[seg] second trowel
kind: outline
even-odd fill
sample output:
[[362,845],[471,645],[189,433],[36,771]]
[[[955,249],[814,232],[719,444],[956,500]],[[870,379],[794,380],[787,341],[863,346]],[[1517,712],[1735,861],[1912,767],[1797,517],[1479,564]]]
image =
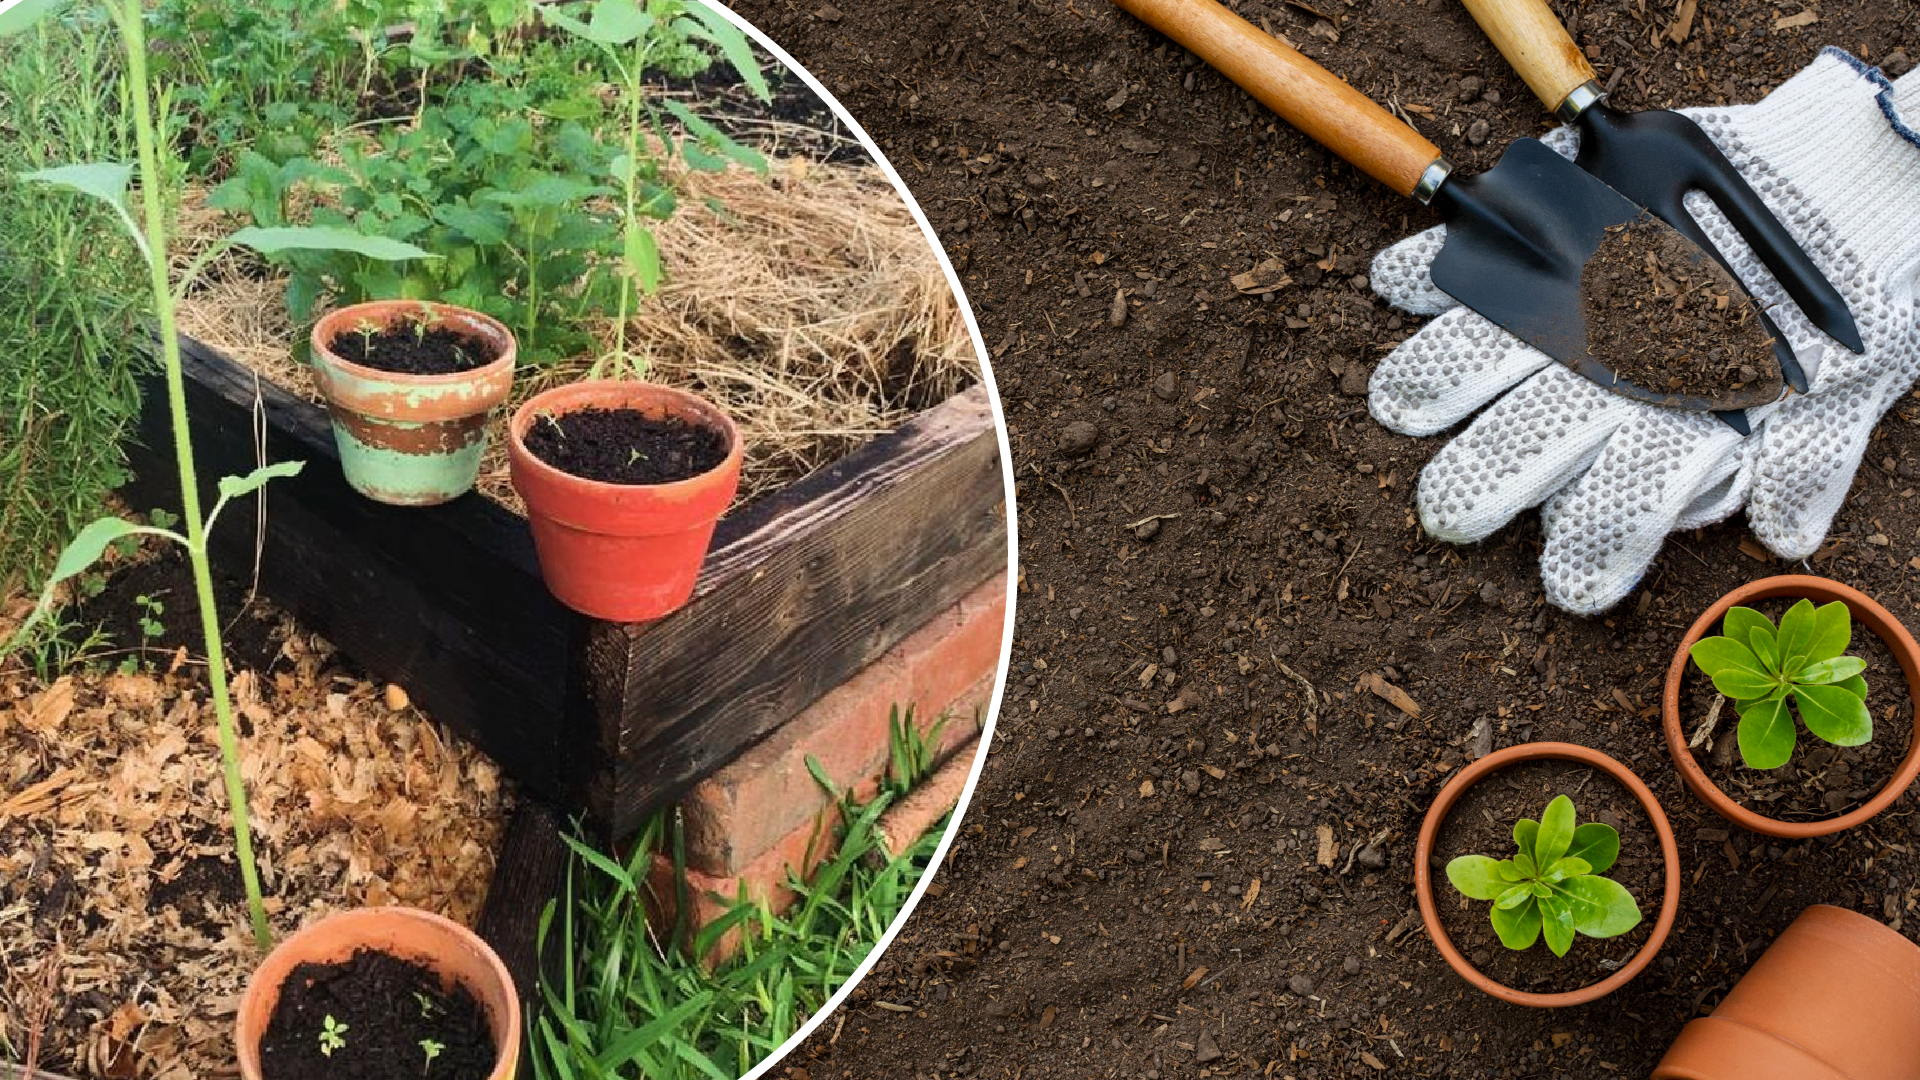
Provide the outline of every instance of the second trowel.
[[[1739,387],[1717,388],[1711,396],[1641,387],[1622,377],[1591,348],[1581,277],[1604,241],[1630,227],[1636,234],[1660,233],[1656,246],[1668,261],[1720,272],[1705,252],[1630,201],[1535,139],[1514,140],[1493,169],[1476,175],[1459,174],[1433,143],[1311,60],[1211,0],[1115,0],[1116,4],[1196,54],[1310,137],[1388,187],[1438,209],[1448,224],[1446,242],[1431,268],[1438,288],[1567,367],[1624,396],[1684,410],[1715,411],[1744,434],[1745,422],[1737,411],[1778,399],[1783,384],[1769,342],[1736,360],[1762,369],[1766,374]],[[1735,283],[1727,302],[1752,305]]]
[[[1472,16],[1547,108],[1581,132],[1576,164],[1716,255],[1723,266],[1727,262],[1684,206],[1685,195],[1698,190],[1710,198],[1814,325],[1853,352],[1863,352],[1864,344],[1844,299],[1695,121],[1669,110],[1628,113],[1607,106],[1591,65],[1544,0],[1461,0]],[[1808,389],[1796,359],[1768,320],[1778,359],[1787,381],[1802,393]]]

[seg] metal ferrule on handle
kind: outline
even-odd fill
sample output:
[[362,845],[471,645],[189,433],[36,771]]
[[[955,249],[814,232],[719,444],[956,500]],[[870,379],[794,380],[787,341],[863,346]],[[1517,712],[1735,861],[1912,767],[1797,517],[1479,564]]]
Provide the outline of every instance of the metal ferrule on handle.
[[1554,109],[1555,116],[1564,123],[1572,123],[1591,106],[1600,103],[1604,98],[1604,92],[1595,81],[1590,80],[1577,87],[1563,98]]

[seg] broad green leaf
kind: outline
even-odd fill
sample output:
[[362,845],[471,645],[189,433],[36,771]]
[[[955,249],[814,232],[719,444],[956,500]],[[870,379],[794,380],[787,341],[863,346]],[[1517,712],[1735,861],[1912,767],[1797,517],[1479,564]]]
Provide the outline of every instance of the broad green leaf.
[[69,189],[92,197],[123,211],[135,166],[125,163],[89,163],[63,166],[24,173],[20,178],[24,181]]
[[727,164],[727,160],[706,150],[697,140],[685,139],[680,144],[682,155],[688,166],[699,172],[716,173],[724,170]]
[[1872,716],[1863,699],[1844,687],[1832,686],[1801,686],[1792,691],[1801,716],[1810,732],[1829,743],[1840,746],[1857,746],[1869,742],[1873,736]]
[[1791,606],[1781,619],[1777,638],[1783,670],[1792,671],[1808,661],[1817,630],[1817,620],[1814,606],[1810,600],[1802,599]]
[[1560,882],[1587,874],[1592,870],[1590,864],[1578,857],[1568,856],[1556,861],[1540,879],[1549,884]]
[[1523,882],[1512,886],[1501,892],[1495,899],[1495,907],[1510,910],[1518,907],[1532,897],[1531,884]]
[[1498,871],[1499,864],[1489,857],[1480,855],[1463,855],[1448,862],[1446,870],[1449,881],[1464,895],[1477,900],[1495,900],[1512,887],[1511,882],[1502,880]]
[[1512,883],[1523,880],[1523,876],[1514,861],[1509,859],[1500,861],[1496,864],[1496,874],[1503,882]]
[[599,0],[591,14],[591,35],[593,40],[610,45],[623,45],[631,43],[648,32],[654,20],[632,0]]
[[631,222],[626,230],[625,259],[628,270],[635,276],[644,292],[650,295],[657,290],[661,281],[662,271],[659,252],[653,233],[649,230]]
[[1534,853],[1540,823],[1532,819],[1523,818],[1515,823],[1513,834],[1516,845],[1520,853],[1532,860]]
[[1544,898],[1552,895],[1551,889],[1545,884],[1537,880],[1532,882],[1528,886],[1529,890],[1536,898]]
[[304,461],[284,461],[261,467],[242,477],[226,476],[219,481],[218,488],[221,496],[228,499],[241,497],[258,489],[273,479],[289,477],[299,474],[305,465]]
[[1558,795],[1550,802],[1543,816],[1536,844],[1535,861],[1538,866],[1549,867],[1566,854],[1571,844],[1574,832],[1575,809],[1571,800],[1565,795]]
[[1537,905],[1541,910],[1543,933],[1549,947],[1556,956],[1564,957],[1570,948],[1574,935],[1573,914],[1569,904],[1559,895],[1538,899]]
[[0,38],[18,34],[28,30],[44,18],[57,12],[68,4],[68,0],[20,0],[11,6],[0,5]]
[[1794,722],[1785,701],[1780,699],[1769,699],[1754,704],[1740,714],[1737,732],[1738,746],[1745,764],[1754,769],[1773,769],[1785,764],[1791,756],[1796,740]]
[[1867,684],[1862,676],[1854,676],[1854,677],[1832,684],[1845,689],[1864,699],[1868,690]]
[[1729,609],[1723,621],[1722,631],[1725,636],[1739,642],[1750,643],[1752,630],[1764,628],[1770,639],[1776,637],[1774,625],[1766,616],[1754,609],[1741,606],[1736,606]]
[[1537,874],[1537,865],[1530,854],[1518,854],[1513,860],[1523,879],[1530,879]]
[[385,237],[366,235],[349,229],[330,226],[271,228],[247,227],[232,233],[230,240],[268,256],[293,251],[323,251],[346,252],[381,261],[397,261],[438,257],[411,244]]
[[1617,858],[1620,846],[1618,832],[1611,826],[1597,821],[1578,825],[1574,832],[1572,843],[1568,850],[1568,857],[1583,859],[1590,867],[1589,873],[1598,874],[1603,873],[1613,865]]
[[1850,645],[1852,625],[1849,610],[1843,602],[1835,601],[1818,608],[1814,613],[1814,627],[1808,650],[1807,661],[1812,663],[1843,656]]
[[535,5],[543,18],[550,24],[561,28],[585,40],[595,40],[592,29],[585,23],[564,12],[558,4]]
[[79,574],[96,562],[113,542],[140,531],[142,526],[118,518],[106,517],[95,520],[80,531],[61,553],[46,583],[48,587]]
[[1537,903],[1528,903],[1523,907],[1507,910],[1496,907],[1490,911],[1491,922],[1503,945],[1512,950],[1523,950],[1532,946],[1540,935],[1542,926],[1541,916]]
[[1755,627],[1749,633],[1747,641],[1768,672],[1778,675],[1781,670],[1777,642],[1770,627]]
[[1580,876],[1561,883],[1562,896],[1573,916],[1573,927],[1580,933],[1592,938],[1609,938],[1625,933],[1641,923],[1642,915],[1636,901],[1626,888],[1613,880],[1597,876]]
[[1865,660],[1850,656],[1840,656],[1810,663],[1793,675],[1794,682],[1809,685],[1827,685],[1841,682],[1859,675],[1865,670]]
[[764,102],[771,101],[771,90],[762,73],[756,55],[745,35],[719,12],[698,0],[688,6],[688,13],[700,22],[702,32],[695,31],[694,36],[703,37],[718,47],[745,84]]
[[1763,698],[1777,682],[1748,645],[1723,637],[1710,637],[1695,643],[1688,652],[1697,666],[1711,678],[1715,686],[1722,693],[1737,699]]

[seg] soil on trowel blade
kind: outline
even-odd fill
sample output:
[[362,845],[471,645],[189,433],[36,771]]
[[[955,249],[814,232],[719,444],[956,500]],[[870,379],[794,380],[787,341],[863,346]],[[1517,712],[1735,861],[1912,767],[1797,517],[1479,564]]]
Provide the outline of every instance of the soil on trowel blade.
[[486,1015],[469,990],[456,984],[449,993],[437,975],[420,965],[383,952],[363,949],[341,964],[299,964],[288,977],[260,1045],[262,1080],[487,1080],[497,1057]]
[[[1481,780],[1458,801],[1436,839],[1432,867],[1433,895],[1443,928],[1454,946],[1483,974],[1510,988],[1535,993],[1558,993],[1576,990],[1603,980],[1632,958],[1649,938],[1663,895],[1664,869],[1658,837],[1633,794],[1598,768],[1562,761],[1538,761],[1507,767]],[[1512,836],[1513,824],[1524,817],[1540,821],[1547,805],[1557,795],[1566,795],[1575,805],[1577,823],[1596,821],[1613,826],[1621,835],[1620,857],[1603,875],[1622,884],[1640,905],[1643,920],[1626,934],[1605,940],[1577,935],[1565,958],[1554,956],[1543,937],[1523,952],[1505,948],[1490,924],[1489,902],[1465,898],[1446,878],[1446,864],[1457,856],[1478,854],[1497,859],[1511,859],[1516,850]]]
[[675,417],[652,417],[638,410],[589,408],[538,417],[523,436],[527,448],[542,461],[575,476],[610,483],[628,485],[654,485],[680,481],[708,472],[725,460],[729,449],[725,433]]
[[1719,399],[1756,383],[1756,389],[1780,385],[1779,363],[1752,299],[1726,269],[1666,223],[1645,214],[1636,221],[1608,228],[1598,250],[1582,270],[1581,295],[1590,354],[1633,385],[1658,393]]
[[349,328],[335,335],[329,346],[334,354],[352,363],[392,373],[416,375],[444,375],[471,371],[498,359],[498,352],[492,344],[474,335],[466,334],[448,326],[429,326],[416,321],[402,321],[378,330]]
[[[1425,323],[1379,300],[1365,280],[1376,252],[1440,219],[1331,158],[1194,57],[1104,0],[999,0],[978,9],[928,0],[865,4],[732,0],[729,4],[812,70],[894,162],[945,246],[978,318],[1007,422],[1021,545],[1016,625],[1000,718],[973,799],[927,895],[847,1003],[777,1068],[788,1080],[931,1076],[1161,1080],[1397,1077],[1532,1080],[1646,1076],[1688,1020],[1711,1010],[1779,932],[1810,903],[1840,904],[1920,937],[1920,830],[1910,794],[1862,829],[1790,842],[1734,830],[1683,788],[1660,735],[1659,693],[1673,650],[1695,617],[1735,585],[1787,571],[1734,519],[1671,538],[1637,591],[1605,615],[1580,619],[1544,605],[1534,513],[1475,545],[1444,545],[1422,534],[1413,502],[1419,471],[1447,440],[1387,433],[1367,414],[1367,379],[1378,359]],[[1423,813],[1452,772],[1490,749],[1546,738],[1595,746],[1629,765],[1654,789],[1678,834],[1685,884],[1672,934],[1650,966],[1619,992],[1578,1009],[1528,1010],[1475,991],[1450,970],[1425,935],[1412,896],[1413,851]],[[1546,131],[1550,117],[1459,3],[1240,0],[1235,7],[1406,118],[1466,173],[1489,169],[1513,139]],[[1749,0],[1703,3],[1678,41],[1673,4],[1605,0],[1555,6],[1622,110],[1723,106],[1757,100],[1832,43],[1898,75],[1920,48],[1913,4],[1822,4],[1816,24],[1775,30],[1779,9]],[[1905,398],[1884,419],[1811,572],[1853,583],[1919,627],[1920,401]],[[1289,284],[1242,295],[1231,278],[1278,260]],[[1360,682],[1374,674],[1409,697],[1415,717]]]

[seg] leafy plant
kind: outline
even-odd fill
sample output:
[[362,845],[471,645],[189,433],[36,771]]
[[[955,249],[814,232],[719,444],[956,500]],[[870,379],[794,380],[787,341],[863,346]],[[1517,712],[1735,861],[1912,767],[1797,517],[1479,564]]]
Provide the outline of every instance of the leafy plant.
[[1689,649],[1692,660],[1721,693],[1733,699],[1738,717],[1737,742],[1743,761],[1753,769],[1773,769],[1785,764],[1791,758],[1798,736],[1788,702],[1792,703],[1811,734],[1836,746],[1858,746],[1873,739],[1872,714],[1865,704],[1864,660],[1846,655],[1853,627],[1846,604],[1838,601],[1817,608],[1804,597],[1788,609],[1777,627],[1763,614],[1747,607],[1731,607],[1723,622],[1723,636],[1703,638]]
[[[107,208],[126,233],[147,269],[151,303],[166,386],[186,532],[114,517],[101,518],[84,527],[58,557],[33,613],[0,651],[4,657],[54,608],[59,584],[83,572],[117,540],[131,536],[160,536],[185,546],[193,570],[236,852],[257,944],[264,948],[272,942],[255,859],[206,537],[230,500],[252,494],[272,479],[297,474],[302,462],[268,464],[243,477],[224,477],[218,484],[219,498],[203,517],[187,412],[176,312],[181,295],[211,260],[236,245],[268,255],[298,250],[342,250],[373,258],[409,259],[427,254],[401,242],[329,228],[247,228],[208,246],[175,282],[168,247],[166,142],[159,136],[146,40],[146,13],[141,0],[105,0],[104,8],[121,40],[126,64],[121,107],[131,114],[137,163],[103,162],[37,169],[21,179],[83,194]],[[68,5],[72,0],[23,0],[0,12],[0,39],[17,35]],[[139,219],[130,203],[129,190],[136,175],[140,182]]]
[[1616,862],[1620,845],[1616,829],[1594,821],[1575,827],[1575,806],[1565,794],[1551,800],[1541,820],[1520,819],[1512,832],[1519,852],[1504,861],[1481,855],[1463,855],[1447,865],[1447,876],[1457,890],[1473,899],[1493,901],[1490,921],[1505,947],[1515,950],[1530,948],[1543,933],[1553,954],[1565,957],[1576,933],[1593,938],[1613,938],[1636,927],[1643,917],[1634,898],[1621,884],[1600,875]]
[[318,1037],[318,1044],[323,1055],[330,1058],[334,1052],[347,1046],[345,1035],[350,1025],[338,1022],[332,1014],[327,1014],[323,1020],[323,1025]]

